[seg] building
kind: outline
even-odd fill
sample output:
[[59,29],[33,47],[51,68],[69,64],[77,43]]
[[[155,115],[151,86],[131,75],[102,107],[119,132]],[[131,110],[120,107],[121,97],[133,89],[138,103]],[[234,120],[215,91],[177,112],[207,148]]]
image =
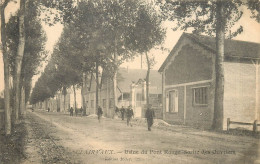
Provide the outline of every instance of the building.
[[[117,99],[118,103],[117,105],[120,109],[122,106],[127,107],[130,105],[132,105],[135,115],[135,117],[143,117],[144,104],[146,103],[145,88],[145,84],[146,70],[140,69],[135,69],[119,68],[118,72],[117,83]],[[106,75],[109,74],[105,71],[103,71],[101,79],[101,86],[98,93],[99,104],[103,109],[104,116],[109,117],[114,117],[114,107],[113,86],[113,82],[111,77]],[[90,75],[87,79],[87,83],[85,88],[83,92],[84,96],[84,100],[86,105],[86,114],[96,114],[96,80],[94,75]],[[161,107],[160,103],[161,97],[161,78],[159,73],[155,70],[151,70],[150,77],[150,96],[155,107]]]
[[[169,122],[191,125],[206,128],[210,128],[212,125],[214,109],[215,83],[215,61],[216,53],[215,38],[199,35],[184,33],[183,34],[178,41],[158,71],[162,73],[163,88],[162,86],[163,96],[163,119]],[[230,118],[232,121],[247,122],[253,123],[254,120],[259,120],[259,112],[260,108],[259,103],[259,77],[260,73],[259,69],[260,51],[260,44],[249,42],[230,40],[225,40],[224,73],[225,82],[224,83],[224,122],[223,129],[226,129],[227,118]]]

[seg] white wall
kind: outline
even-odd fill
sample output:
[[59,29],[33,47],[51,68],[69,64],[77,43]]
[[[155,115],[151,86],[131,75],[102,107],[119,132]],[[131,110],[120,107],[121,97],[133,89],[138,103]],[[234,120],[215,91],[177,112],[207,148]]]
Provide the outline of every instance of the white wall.
[[[224,97],[224,129],[228,128],[227,127],[227,118],[229,118],[233,121],[244,122],[248,122],[252,123],[255,119],[255,107],[256,101],[255,97],[256,83],[256,67],[252,64],[239,63],[235,63],[225,62],[224,65],[225,76]],[[244,126],[245,128],[252,129],[252,126]],[[231,129],[237,126],[235,125],[231,125]],[[240,124],[239,127],[243,127]]]

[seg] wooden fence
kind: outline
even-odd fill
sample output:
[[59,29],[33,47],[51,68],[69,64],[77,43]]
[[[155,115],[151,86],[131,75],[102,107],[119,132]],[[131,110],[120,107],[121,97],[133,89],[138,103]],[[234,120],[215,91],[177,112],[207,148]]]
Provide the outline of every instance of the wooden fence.
[[259,125],[257,120],[256,119],[253,123],[249,123],[241,122],[231,121],[230,118],[227,118],[227,131],[231,130],[230,129],[230,125],[232,124],[241,125],[249,125],[253,126],[253,132],[257,132],[258,130],[258,126],[260,126],[260,123]]

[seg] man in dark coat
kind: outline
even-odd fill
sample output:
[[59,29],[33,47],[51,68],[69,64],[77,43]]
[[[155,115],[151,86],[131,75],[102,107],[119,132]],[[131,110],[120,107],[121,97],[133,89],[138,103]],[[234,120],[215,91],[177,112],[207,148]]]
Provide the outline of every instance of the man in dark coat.
[[123,121],[124,119],[125,113],[125,109],[123,105],[120,111],[121,113],[121,117]]
[[98,105],[98,110],[97,112],[99,123],[102,116],[103,112],[101,107],[99,106]]
[[127,120],[127,126],[130,126],[128,125],[132,126],[131,121],[132,117],[134,117],[134,115],[133,110],[131,105],[130,105],[127,110],[126,112]]
[[148,131],[151,131],[151,127],[153,124],[153,119],[155,116],[154,109],[153,111],[152,106],[153,105],[149,104],[145,114],[146,119],[147,117]]
[[74,108],[70,107],[70,116],[73,116],[73,109]]
[[82,105],[79,111],[82,117],[83,113],[83,110]]

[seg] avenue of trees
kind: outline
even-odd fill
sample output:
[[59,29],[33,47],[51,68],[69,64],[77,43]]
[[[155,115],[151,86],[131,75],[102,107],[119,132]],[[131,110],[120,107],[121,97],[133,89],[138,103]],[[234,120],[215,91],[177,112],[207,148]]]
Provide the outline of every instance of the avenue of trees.
[[[117,106],[117,97],[116,93],[117,87],[117,71],[120,64],[140,53],[146,53],[155,46],[161,44],[165,36],[165,32],[161,25],[162,20],[157,11],[149,4],[133,1],[125,0],[127,1],[105,1],[101,2],[91,1],[87,1],[79,2],[78,8],[74,10],[74,16],[67,25],[65,24],[63,33],[54,51],[53,56],[60,56],[50,59],[56,62],[56,65],[65,65],[72,70],[77,70],[79,77],[83,77],[82,74],[95,74],[96,78],[96,106],[99,106],[98,91],[100,89],[101,85],[98,79],[100,68],[109,72],[109,76],[113,81],[114,106]],[[72,77],[76,74],[63,73],[68,76],[62,79],[64,80],[59,82],[62,84],[53,91],[61,90],[64,87],[68,87],[72,85],[82,84],[83,79]],[[40,93],[36,86],[32,96],[33,102],[42,101],[42,98],[38,98],[33,94]],[[47,82],[56,77],[46,73],[45,78]],[[149,82],[150,60],[149,58],[148,69],[147,79]],[[64,69],[60,69],[56,75],[58,75],[68,70]],[[68,81],[74,80],[69,85],[65,85]],[[56,60],[61,58],[67,61],[58,60]],[[50,97],[55,95],[49,94]],[[43,96],[43,94],[38,95]]]
[[[11,121],[14,123],[18,123],[20,118],[19,117],[25,110],[25,105],[29,98],[29,93],[30,95],[32,77],[37,73],[38,66],[44,58],[46,54],[44,48],[46,37],[41,25],[41,22],[38,16],[39,12],[37,5],[34,0],[29,0],[20,2],[20,8],[15,15],[11,15],[8,21],[6,21],[5,8],[11,1],[5,0],[7,1],[1,2],[1,33],[2,51],[4,63],[4,73],[5,89],[4,93],[5,115],[5,132],[8,136],[11,132]],[[10,87],[10,76],[13,80],[13,85]]]
[[[223,0],[181,1],[172,0],[158,1],[157,4],[133,0],[33,0],[20,0],[20,8],[15,15],[6,20],[6,6],[14,1],[12,0],[1,0],[1,48],[3,56],[4,66],[4,79],[5,89],[4,93],[5,107],[5,135],[11,134],[11,119],[15,123],[19,123],[20,117],[24,110],[30,94],[32,77],[38,73],[38,67],[45,58],[46,54],[44,48],[46,37],[42,28],[39,16],[43,13],[48,13],[43,20],[50,25],[60,22],[64,25],[64,30],[57,44],[55,45],[52,56],[49,62],[41,76],[36,83],[31,96],[31,103],[39,102],[54,96],[57,91],[59,91],[66,95],[66,88],[73,86],[74,90],[76,86],[83,86],[84,75],[91,74],[96,74],[97,84],[97,97],[100,86],[98,78],[100,68],[107,70],[113,82],[114,106],[118,105],[116,92],[117,86],[117,71],[121,63],[139,54],[145,54],[148,67],[146,79],[147,91],[147,104],[149,104],[149,72],[153,64],[153,58],[149,56],[149,51],[163,42],[165,35],[165,30],[161,25],[162,21],[166,20],[175,22],[174,30],[179,29],[184,30],[192,28],[194,33],[216,36],[216,74],[215,109],[213,127],[215,129],[221,129],[223,121],[223,104],[224,82],[223,70],[224,50],[224,39],[228,36],[233,37],[239,34],[243,31],[242,25],[235,29],[233,27],[243,14],[241,7],[246,6],[252,13],[252,18],[259,22],[259,12],[260,4],[258,0],[231,0],[227,1]],[[10,77],[13,77],[13,86],[10,86]],[[98,105],[98,98],[96,104]]]

